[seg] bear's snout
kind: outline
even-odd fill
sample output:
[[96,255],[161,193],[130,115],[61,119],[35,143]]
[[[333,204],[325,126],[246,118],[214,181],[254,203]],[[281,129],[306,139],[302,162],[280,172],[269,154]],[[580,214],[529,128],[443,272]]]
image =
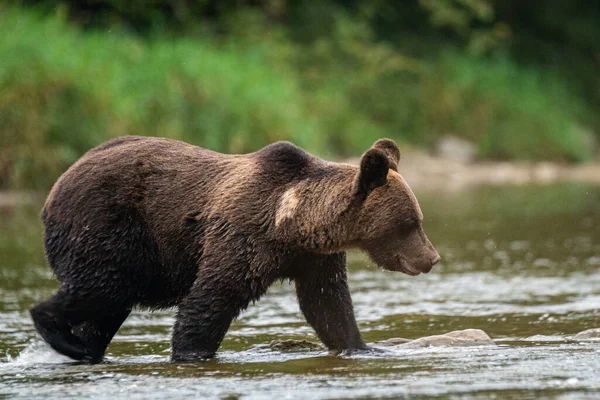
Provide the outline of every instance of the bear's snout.
[[432,269],[434,265],[438,263],[441,259],[440,255],[436,253],[436,255],[432,258],[430,259],[429,264],[427,264],[423,265],[420,269],[422,273],[429,273]]
[[427,239],[427,244],[421,253],[412,256],[410,255],[398,255],[396,258],[399,268],[395,269],[412,276],[418,275],[422,273],[429,273],[432,269],[434,265],[438,263],[441,259],[439,254]]
[[441,259],[441,257],[433,245],[429,240],[425,234],[425,233],[421,231],[421,237],[424,243],[425,247],[423,258],[423,264],[420,269],[424,273],[429,273],[432,269],[432,267],[438,263]]

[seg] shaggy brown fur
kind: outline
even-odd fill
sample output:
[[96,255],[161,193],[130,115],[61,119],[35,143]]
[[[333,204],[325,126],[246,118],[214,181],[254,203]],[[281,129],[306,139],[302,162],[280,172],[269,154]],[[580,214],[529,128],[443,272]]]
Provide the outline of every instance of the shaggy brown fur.
[[400,153],[394,141],[381,139],[363,156],[360,167],[321,160],[286,142],[279,142],[248,155],[224,155],[173,140],[144,137],[121,137],[89,151],[60,178],[51,191],[41,214],[45,225],[45,248],[48,260],[62,286],[53,297],[30,310],[39,333],[56,350],[72,358],[100,362],[109,343],[134,306],[157,308],[179,306],[172,340],[173,360],[195,360],[214,356],[231,322],[252,301],[258,300],[276,279],[294,279],[301,309],[325,345],[332,350],[365,349],[356,324],[346,278],[345,251],[351,248],[364,249],[380,266],[412,275],[428,271],[440,258],[421,228],[422,215],[413,193],[397,171]]

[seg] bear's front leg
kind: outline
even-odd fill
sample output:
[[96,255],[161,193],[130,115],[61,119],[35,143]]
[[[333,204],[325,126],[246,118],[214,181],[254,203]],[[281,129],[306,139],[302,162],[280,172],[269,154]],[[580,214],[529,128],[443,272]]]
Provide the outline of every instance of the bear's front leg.
[[239,282],[227,281],[228,276],[224,273],[225,277],[209,276],[200,276],[193,285],[188,295],[179,305],[173,332],[172,345],[172,360],[186,362],[197,361],[213,357],[221,343],[231,323],[249,303],[249,295],[243,291]]
[[331,350],[340,351],[349,350],[368,349],[361,337],[355,320],[352,302],[347,282],[346,257],[345,253],[329,255],[315,255],[300,261],[295,278],[296,291],[301,309],[310,325],[314,328],[320,340]]

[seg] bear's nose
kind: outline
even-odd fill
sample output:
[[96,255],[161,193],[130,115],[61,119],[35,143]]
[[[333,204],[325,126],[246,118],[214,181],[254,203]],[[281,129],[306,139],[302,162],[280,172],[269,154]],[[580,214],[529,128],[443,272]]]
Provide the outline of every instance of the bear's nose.
[[440,255],[439,254],[437,255],[432,259],[431,260],[431,264],[432,266],[438,263],[441,259]]

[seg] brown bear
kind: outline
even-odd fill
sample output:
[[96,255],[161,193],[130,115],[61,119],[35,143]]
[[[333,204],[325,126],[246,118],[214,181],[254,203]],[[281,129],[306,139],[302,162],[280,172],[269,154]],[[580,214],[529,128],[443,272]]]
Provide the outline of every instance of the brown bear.
[[52,189],[42,211],[47,259],[61,284],[55,295],[30,310],[37,331],[57,351],[76,360],[101,361],[107,346],[134,306],[153,308],[178,307],[172,340],[172,360],[190,361],[213,357],[234,318],[252,302],[258,300],[275,280],[294,280],[301,310],[321,341],[332,351],[366,349],[356,324],[347,279],[345,250],[362,249],[381,267],[411,275],[428,272],[441,259],[422,229],[422,214],[415,196],[397,170],[401,152],[393,141],[381,138],[362,157],[360,166],[324,161],[287,142],[274,143],[254,153],[242,155],[221,154],[178,141],[159,138],[129,136],[117,138],[89,151],[60,177]]

